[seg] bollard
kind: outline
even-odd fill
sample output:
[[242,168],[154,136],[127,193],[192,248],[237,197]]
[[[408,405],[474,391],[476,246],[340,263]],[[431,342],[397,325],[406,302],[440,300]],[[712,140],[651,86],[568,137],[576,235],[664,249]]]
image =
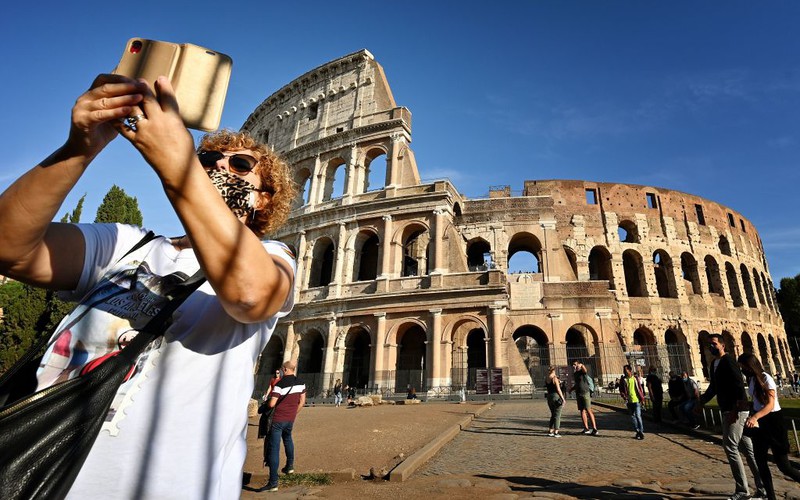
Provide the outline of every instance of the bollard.
[[795,421],[796,420],[792,419],[792,426],[795,440],[798,451],[797,450],[797,455],[800,456],[800,440],[798,440],[798,433],[797,429],[795,425]]

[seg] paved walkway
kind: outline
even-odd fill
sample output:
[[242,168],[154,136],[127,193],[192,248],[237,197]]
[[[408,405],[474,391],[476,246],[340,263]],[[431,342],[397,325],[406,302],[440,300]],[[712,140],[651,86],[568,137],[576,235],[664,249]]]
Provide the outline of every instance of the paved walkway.
[[[567,402],[562,420],[562,439],[547,437],[548,409],[543,399],[499,403],[476,419],[406,481],[358,481],[313,488],[290,487],[268,498],[389,498],[395,500],[408,498],[501,500],[523,498],[656,498],[660,499],[689,498],[724,499],[733,492],[734,484],[722,448],[718,443],[686,434],[667,425],[661,426],[645,421],[645,441],[637,441],[627,414],[608,409],[594,407],[600,432],[596,437],[579,434],[582,427],[573,399]],[[779,498],[800,500],[800,485],[785,480],[774,465],[772,469]],[[251,496],[261,498],[265,493]]]
[[[641,497],[664,498],[726,498],[734,489],[731,473],[721,446],[716,443],[685,434],[671,427],[645,422],[646,440],[637,441],[628,415],[617,411],[594,407],[600,433],[596,436],[581,435],[582,425],[573,401],[568,401],[562,419],[562,439],[547,437],[549,410],[542,400],[535,401],[500,403],[474,421],[471,427],[463,431],[436,456],[417,472],[416,477],[435,477],[458,476],[469,479],[473,486],[484,480],[505,483],[506,491],[520,496],[561,494],[577,498]],[[800,499],[800,484],[785,481],[776,467],[772,468],[779,497]]]

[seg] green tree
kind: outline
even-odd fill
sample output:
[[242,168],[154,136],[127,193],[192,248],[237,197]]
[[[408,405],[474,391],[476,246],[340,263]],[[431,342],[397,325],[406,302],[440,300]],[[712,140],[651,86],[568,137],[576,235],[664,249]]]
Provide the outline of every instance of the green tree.
[[113,185],[104,198],[101,204],[98,208],[96,217],[94,222],[99,223],[120,223],[137,225],[141,226],[143,221],[137,199],[129,196],[120,188],[116,185]]
[[0,286],[0,307],[3,311],[2,322],[0,322],[0,373],[4,372],[40,338],[51,333],[60,321],[71,310],[72,305],[59,300],[53,292],[14,281],[10,281]]
[[780,288],[777,292],[777,299],[780,311],[783,318],[787,335],[791,336],[800,337],[800,274],[792,278],[783,278],[780,282]]
[[85,193],[79,200],[75,209],[71,213],[65,213],[59,222],[66,223],[68,222],[73,223],[79,223],[82,212],[83,205],[86,197]]

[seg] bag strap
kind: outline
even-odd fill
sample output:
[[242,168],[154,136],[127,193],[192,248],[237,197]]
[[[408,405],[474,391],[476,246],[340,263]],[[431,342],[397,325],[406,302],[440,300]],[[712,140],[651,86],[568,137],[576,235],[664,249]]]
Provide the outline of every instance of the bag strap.
[[[0,387],[3,388],[4,384],[17,372],[30,362],[36,356],[43,353],[50,346],[51,342],[54,342],[58,339],[51,339],[52,335],[45,335],[43,334],[25,353],[13,366],[0,376]],[[137,243],[122,256],[118,259],[117,264],[127,256],[151,242],[156,236],[153,231],[148,231]],[[0,401],[3,399],[4,391],[0,388]]]

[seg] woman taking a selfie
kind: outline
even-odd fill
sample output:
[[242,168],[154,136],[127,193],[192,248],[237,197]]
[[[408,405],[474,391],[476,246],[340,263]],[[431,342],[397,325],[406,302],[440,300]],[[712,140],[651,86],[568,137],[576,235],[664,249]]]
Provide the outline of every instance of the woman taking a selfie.
[[[246,452],[247,406],[253,390],[253,366],[273,332],[279,318],[291,311],[295,261],[285,244],[259,239],[284,224],[296,191],[286,165],[267,148],[243,133],[224,131],[204,137],[197,151],[180,115],[170,80],[160,76],[152,89],[145,83],[117,75],[101,75],[75,103],[67,142],[16,181],[0,197],[0,273],[28,284],[65,292],[67,299],[83,300],[76,310],[82,313],[59,326],[39,367],[38,390],[58,380],[77,378],[86,364],[118,351],[120,333],[139,330],[164,303],[173,283],[202,270],[206,280],[177,310],[163,336],[152,342],[136,362],[137,372],[120,386],[107,418],[69,493],[69,498],[238,498],[241,490],[241,472]],[[118,224],[70,224],[52,223],[67,195],[93,160],[119,134],[129,141],[151,167],[186,232],[177,238],[157,237],[130,253],[146,232],[140,227]]]
[[556,367],[550,366],[548,375],[545,380],[546,394],[547,401],[551,414],[549,425],[549,431],[548,436],[560,438],[562,436],[559,434],[561,413],[565,399],[562,390],[560,381],[556,373]]

